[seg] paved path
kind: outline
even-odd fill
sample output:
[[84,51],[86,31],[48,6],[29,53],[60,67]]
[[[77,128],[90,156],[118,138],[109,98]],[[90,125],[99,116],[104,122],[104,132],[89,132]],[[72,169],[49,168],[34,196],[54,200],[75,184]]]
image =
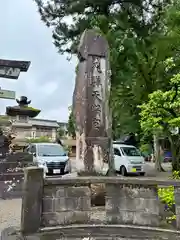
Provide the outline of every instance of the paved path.
[[0,232],[5,228],[11,226],[20,226],[21,212],[21,199],[14,199],[10,200],[0,200]]
[[146,162],[145,167],[146,176],[149,177],[167,178],[171,176],[172,166],[171,168],[171,163],[163,163],[162,166],[165,171],[166,172],[157,172],[154,167],[154,163],[147,163]]
[[[147,162],[146,161],[145,166],[146,177],[160,177],[158,178],[162,177],[164,177],[162,178],[167,177],[171,175],[171,163],[163,163],[162,166],[165,170],[167,172],[160,172],[162,173],[155,171],[154,165],[155,164],[151,162]],[[74,174],[77,172],[78,166],[81,163],[76,162],[75,158],[74,160],[73,158],[71,162],[72,167],[73,177],[77,175],[78,174]]]

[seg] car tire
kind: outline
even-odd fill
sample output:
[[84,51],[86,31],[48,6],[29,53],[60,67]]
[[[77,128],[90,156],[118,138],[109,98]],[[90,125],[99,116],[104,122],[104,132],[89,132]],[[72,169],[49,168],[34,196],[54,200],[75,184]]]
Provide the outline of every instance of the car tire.
[[145,174],[145,172],[141,172],[140,175],[140,176],[144,176]]
[[120,169],[120,172],[122,176],[127,176],[127,171],[125,167],[123,165]]

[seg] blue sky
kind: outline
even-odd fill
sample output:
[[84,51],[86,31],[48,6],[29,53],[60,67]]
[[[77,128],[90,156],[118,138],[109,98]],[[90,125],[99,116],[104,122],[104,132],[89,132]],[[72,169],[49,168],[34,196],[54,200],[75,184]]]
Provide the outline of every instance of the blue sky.
[[[75,75],[74,71],[76,64],[76,60],[67,61],[67,56],[58,55],[57,51],[52,42],[51,30],[47,28],[41,20],[35,4],[32,0],[6,0],[0,2],[0,27],[1,31],[0,44],[0,58],[16,60],[24,60],[31,61],[31,65],[27,73],[21,73],[18,80],[12,80],[0,78],[0,87],[3,89],[12,90],[16,91],[16,96],[26,95],[32,102],[33,107],[41,109],[41,114],[37,117],[40,118],[55,119],[59,121],[68,121],[68,107],[72,102],[72,96],[75,80]],[[14,100],[8,100],[0,99],[0,114],[5,114],[5,106],[12,106],[17,104]]]

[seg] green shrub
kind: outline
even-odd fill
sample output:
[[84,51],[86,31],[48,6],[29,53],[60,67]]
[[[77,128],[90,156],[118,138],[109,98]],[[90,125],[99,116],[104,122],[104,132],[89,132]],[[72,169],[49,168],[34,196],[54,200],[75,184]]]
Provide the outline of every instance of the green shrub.
[[159,188],[158,191],[158,196],[161,201],[162,202],[167,205],[168,208],[170,208],[174,205],[172,204],[175,204],[174,195],[174,187],[172,186],[168,186],[170,187],[163,188]]
[[[160,188],[158,190],[158,196],[161,202],[165,204],[165,210],[168,210],[173,211],[173,208],[175,204],[174,191],[174,186],[168,186],[170,187]],[[172,174],[172,179],[180,179],[180,172],[178,171],[174,171]],[[173,221],[172,220],[176,219],[176,215],[174,214],[170,217],[166,218],[166,219],[169,223]]]
[[173,171],[172,178],[173,179],[179,179],[180,181],[180,171]]

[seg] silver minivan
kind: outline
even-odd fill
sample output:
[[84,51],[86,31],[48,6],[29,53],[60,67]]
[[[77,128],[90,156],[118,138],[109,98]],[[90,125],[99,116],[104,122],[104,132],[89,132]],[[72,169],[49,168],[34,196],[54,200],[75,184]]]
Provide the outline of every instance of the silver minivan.
[[42,167],[44,170],[44,177],[47,175],[62,175],[67,174],[71,172],[71,166],[69,158],[64,148],[60,144],[52,143],[32,143],[26,148],[26,152],[27,152],[33,155],[33,161],[38,167]]

